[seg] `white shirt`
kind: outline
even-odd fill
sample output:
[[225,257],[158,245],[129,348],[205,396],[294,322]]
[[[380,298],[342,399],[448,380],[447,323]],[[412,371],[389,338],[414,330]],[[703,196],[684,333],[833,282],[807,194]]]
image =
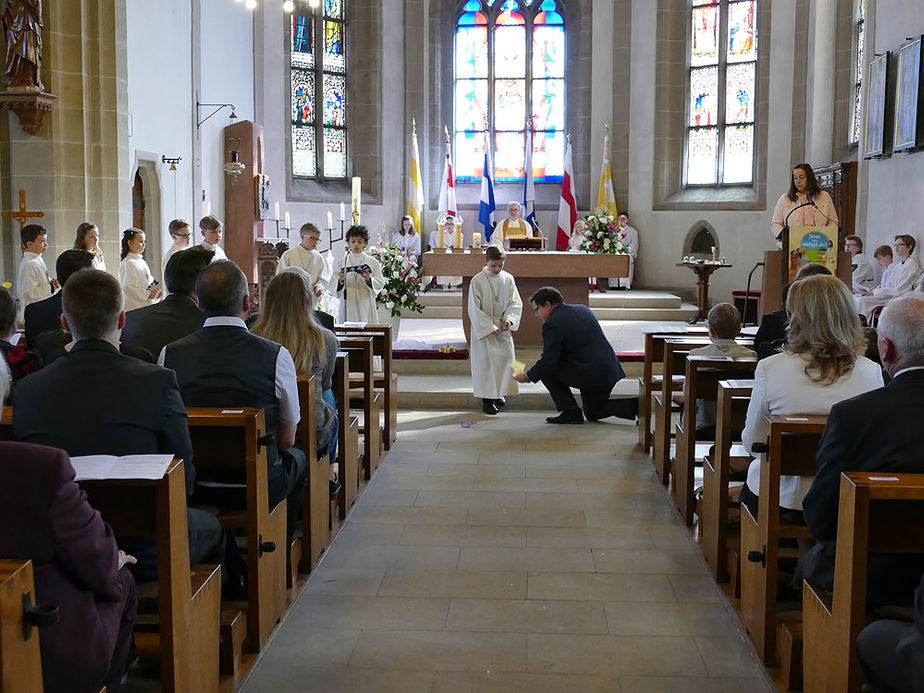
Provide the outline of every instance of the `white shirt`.
[[629,251],[629,255],[633,258],[637,256],[639,247],[638,231],[630,225],[626,225],[625,227],[620,227],[620,231],[624,234],[623,242]]
[[895,261],[886,268],[879,287],[873,288],[872,295],[878,298],[891,298],[911,290],[921,271],[920,266],[914,256],[902,261]]
[[[290,353],[284,346],[280,346],[277,356],[275,368],[275,392],[279,405],[279,411],[278,420],[280,424],[293,426],[298,424],[300,420],[300,408],[298,396],[295,363]],[[235,316],[208,317],[203,324],[204,328],[216,326],[233,326],[248,330],[244,321]],[[158,358],[158,365],[164,366],[167,345],[161,351]]]
[[420,234],[415,232],[414,234],[406,233],[405,235],[397,234],[393,236],[392,241],[398,249],[403,251],[410,255],[417,257],[421,254],[421,239]]
[[276,272],[277,275],[284,271],[287,267],[296,266],[304,270],[310,275],[314,289],[327,290],[331,277],[331,271],[324,257],[316,250],[307,250],[301,244],[285,251],[279,261]]
[[214,251],[214,255],[211,262],[228,259],[224,251],[220,246],[212,244],[204,240],[200,244],[204,249]]
[[19,318],[21,322],[25,307],[30,304],[50,297],[53,293],[46,264],[42,255],[26,250],[20,264],[17,280],[17,291],[20,301]]
[[181,245],[175,241],[164,255],[162,262],[162,277],[164,277],[165,279],[166,267],[170,258],[176,253],[185,250],[190,246],[186,245]]

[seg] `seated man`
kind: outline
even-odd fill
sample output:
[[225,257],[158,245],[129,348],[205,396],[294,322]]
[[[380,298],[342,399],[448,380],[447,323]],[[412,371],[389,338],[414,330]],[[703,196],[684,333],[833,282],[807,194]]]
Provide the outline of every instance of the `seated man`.
[[36,603],[56,605],[59,609],[59,623],[42,628],[40,635],[43,685],[46,691],[98,691],[103,685],[109,692],[118,690],[128,659],[136,610],[135,582],[125,565],[135,559],[119,550],[110,528],[90,505],[74,480],[75,473],[64,451],[41,446],[2,442],[0,446],[0,537],[0,554],[6,558],[29,559],[33,563]]
[[[43,332],[59,329],[61,325],[60,319],[62,311],[61,305],[62,297],[61,291],[49,297],[26,306],[24,313],[25,317],[25,334],[26,342],[30,347],[34,346],[35,337]],[[56,272],[59,283],[63,287],[71,275],[80,270],[92,266],[94,255],[86,250],[73,249],[64,251],[56,260]]]
[[[18,389],[13,416],[13,432],[16,440],[62,448],[71,456],[98,454],[114,455],[167,453],[183,459],[188,494],[194,489],[196,475],[185,411],[174,372],[118,353],[119,336],[125,317],[122,307],[123,296],[119,282],[112,275],[94,269],[83,269],[70,278],[63,293],[63,319],[75,342],[70,354],[30,376],[28,386]],[[222,563],[225,546],[224,532],[216,517],[202,510],[188,509],[190,563]],[[120,540],[124,548],[138,557],[139,562],[133,571],[139,582],[156,578],[156,546],[146,539],[130,545]]]
[[167,263],[165,271],[165,282],[169,295],[160,302],[128,312],[122,334],[123,343],[145,349],[156,357],[166,344],[182,338],[201,328],[206,316],[198,308],[195,286],[198,275],[212,260],[214,253],[198,245],[181,252],[175,253]]
[[[883,310],[878,327],[878,344],[883,366],[893,378],[886,386],[833,405],[816,456],[817,472],[803,503],[806,524],[819,543],[803,556],[799,564],[802,575],[829,591],[833,589],[835,542],[837,533],[840,480],[841,472],[924,473],[924,455],[918,423],[924,400],[924,299],[918,296],[896,298]],[[882,555],[870,555],[868,576],[869,598],[876,605],[911,605],[914,592],[924,568],[924,562],[917,557]]]
[[[613,387],[625,375],[613,349],[607,340],[597,319],[587,306],[565,304],[560,292],[553,287],[541,287],[530,298],[530,305],[534,313],[543,324],[542,330],[543,346],[541,358],[528,370],[513,377],[520,383],[541,381],[548,390],[560,415],[545,418],[550,424],[584,424],[584,414],[590,422],[613,416],[634,420],[638,413],[638,398],[608,399]],[[582,397],[583,414],[571,392],[571,387],[579,388]]]
[[[276,436],[276,444],[267,447],[269,507],[287,498],[288,537],[295,531],[306,484],[306,455],[294,445],[300,414],[294,361],[286,348],[249,332],[243,320],[250,314],[250,301],[246,277],[237,265],[227,259],[211,263],[199,276],[196,287],[200,305],[206,317],[203,327],[190,335],[165,347],[160,354],[159,362],[176,372],[183,400],[188,407],[256,407],[264,410],[268,435]],[[195,500],[228,508],[242,509],[246,503],[243,483],[231,487],[225,481],[200,478]]]

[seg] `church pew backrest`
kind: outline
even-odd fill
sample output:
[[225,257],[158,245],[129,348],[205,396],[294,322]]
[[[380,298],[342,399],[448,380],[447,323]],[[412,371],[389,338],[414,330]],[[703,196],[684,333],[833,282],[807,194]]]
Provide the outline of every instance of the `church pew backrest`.
[[337,454],[342,488],[338,498],[339,515],[342,520],[357,500],[360,482],[359,474],[361,467],[358,448],[358,421],[351,415],[349,399],[349,354],[345,351],[338,351],[334,370],[333,387],[337,403],[339,421]]
[[316,407],[315,376],[298,375],[297,382],[302,422],[299,428],[300,444],[306,455],[308,463],[308,480],[302,512],[302,544],[300,572],[307,574],[313,569],[329,541],[328,527],[330,507],[329,496],[329,470],[330,460],[326,455],[319,458],[317,453],[318,443],[316,426]]
[[385,418],[384,441],[386,450],[390,450],[391,444],[397,438],[397,393],[396,380],[397,376],[393,373],[392,350],[393,337],[391,325],[367,325],[362,328],[336,326],[336,335],[347,337],[368,335],[373,337],[373,354],[381,360],[382,372],[375,372],[374,387],[382,389],[384,396],[384,403],[387,414]]
[[26,606],[33,603],[35,595],[32,564],[30,560],[0,558],[0,691],[41,691],[43,686],[38,631],[29,624],[30,617]]

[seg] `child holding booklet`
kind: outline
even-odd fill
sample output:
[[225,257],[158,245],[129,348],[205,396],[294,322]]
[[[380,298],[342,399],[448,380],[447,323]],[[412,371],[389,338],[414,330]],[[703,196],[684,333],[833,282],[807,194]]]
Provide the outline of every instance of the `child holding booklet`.
[[522,303],[514,278],[511,274],[503,270],[506,254],[502,248],[491,245],[485,251],[485,265],[481,272],[472,278],[467,308],[471,323],[471,335],[470,358],[474,396],[482,398],[484,414],[494,415],[506,404],[504,396],[518,393],[518,387],[511,377],[510,366],[515,356],[512,332],[518,329],[521,317]]
[[380,263],[371,255],[365,252],[365,248],[368,243],[369,235],[367,228],[361,225],[350,226],[346,234],[346,241],[349,247],[343,259],[338,262],[338,271],[337,296],[340,300],[338,315],[338,322],[362,322],[374,324],[378,323],[375,298],[385,286],[385,282]]

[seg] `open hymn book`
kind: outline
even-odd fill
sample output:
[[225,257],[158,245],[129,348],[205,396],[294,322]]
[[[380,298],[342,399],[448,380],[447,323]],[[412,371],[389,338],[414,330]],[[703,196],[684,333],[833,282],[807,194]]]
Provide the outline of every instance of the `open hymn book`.
[[163,477],[174,458],[173,454],[140,454],[117,457],[110,455],[93,455],[72,457],[70,461],[76,473],[75,481],[122,479],[135,479],[158,480]]

